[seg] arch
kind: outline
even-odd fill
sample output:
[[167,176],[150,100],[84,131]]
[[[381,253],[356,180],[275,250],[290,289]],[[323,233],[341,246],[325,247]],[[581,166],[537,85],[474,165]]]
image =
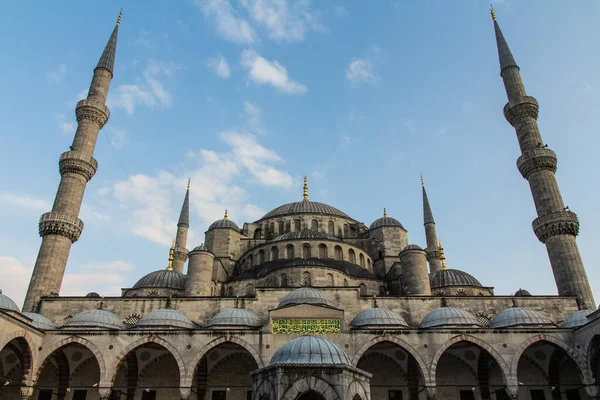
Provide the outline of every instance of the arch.
[[331,219],[328,223],[328,233],[331,235],[335,235],[335,226],[333,221]]
[[464,335],[459,335],[450,339],[441,345],[436,352],[432,360],[430,370],[430,381],[436,383],[436,376],[437,366],[442,356],[448,348],[457,343],[463,341],[472,343],[487,351],[496,362],[500,368],[501,373],[504,385],[508,385],[511,374],[509,366],[501,355],[491,346],[487,343],[475,337]]
[[326,286],[330,287],[334,286],[334,278],[332,274],[330,273],[329,272],[326,276]]
[[196,368],[204,356],[211,350],[219,345],[227,342],[236,344],[243,348],[251,354],[259,368],[259,369],[265,367],[262,359],[256,350],[247,342],[239,338],[232,336],[223,336],[208,343],[198,351],[188,365],[185,376],[182,382],[182,387],[190,387],[192,384]]
[[367,258],[368,271],[369,270],[371,270],[371,262],[370,258]]
[[302,285],[305,286],[311,286],[312,282],[311,275],[309,271],[304,271],[302,275]]
[[598,383],[600,380],[600,335],[595,333],[590,340],[587,346],[587,366],[590,370],[591,375],[590,377],[593,382]]
[[252,267],[254,264],[254,259],[252,254],[249,254],[247,258],[247,260],[249,267]]
[[530,337],[521,343],[515,352],[510,365],[510,376],[515,382],[518,380],[517,376],[519,360],[523,354],[529,347],[537,342],[542,342],[544,341],[555,345],[563,350],[574,361],[578,368],[582,379],[582,383],[587,384],[592,383],[590,370],[587,366],[586,360],[572,348],[564,342],[552,336],[541,334]]
[[287,275],[286,273],[282,273],[280,276],[280,286],[282,287],[286,287],[288,286],[288,282]]
[[306,243],[302,245],[302,258],[306,259],[311,258],[311,248],[310,244]]
[[249,283],[249,284],[246,285],[246,296],[254,296],[255,294],[255,290],[254,285]]
[[356,255],[354,250],[353,249],[349,249],[348,254],[349,258],[349,262],[353,264],[356,264]]
[[334,256],[335,260],[342,261],[343,261],[343,252],[341,246],[337,245],[336,245],[334,249]]
[[275,389],[273,383],[267,379],[263,379],[259,385],[256,389],[253,394],[253,400],[271,400],[276,399]]
[[[33,358],[32,345],[33,340],[27,331],[22,330],[13,333],[4,339],[0,348],[0,352],[14,340],[16,340],[23,357],[22,362],[22,376],[20,380],[22,385],[30,385],[33,381],[33,373],[37,367],[34,356]],[[6,370],[4,373],[8,374]]]
[[328,257],[328,250],[326,245],[322,243],[318,245],[318,257],[321,259],[327,259]]
[[301,229],[302,221],[299,219],[295,219],[294,222],[294,231],[301,231]]
[[430,376],[427,373],[428,370],[427,365],[417,350],[408,343],[396,337],[387,335],[374,338],[364,344],[353,357],[352,362],[352,366],[357,367],[358,363],[365,352],[375,345],[382,342],[388,342],[396,344],[400,347],[416,360],[426,385],[431,386]]
[[326,400],[339,400],[339,397],[331,385],[327,382],[315,376],[311,376],[310,378],[303,378],[297,381],[286,390],[282,399],[285,400],[297,400],[302,394],[313,391],[323,397]]
[[290,260],[294,258],[294,247],[292,244],[288,244],[286,247],[286,257],[289,261]]
[[280,235],[284,233],[285,229],[285,222],[283,220],[279,220],[281,221],[278,221],[278,234]]
[[265,253],[263,249],[260,249],[258,253],[258,264],[261,264],[265,262]]
[[367,286],[363,283],[362,282],[359,286],[359,296],[363,297],[368,295]]
[[279,258],[279,252],[277,246],[273,246],[272,248],[271,246],[271,261],[275,261],[276,260]]
[[317,232],[318,232],[319,224],[317,220],[315,219],[314,218],[311,222],[311,230]]
[[254,231],[254,236],[253,234],[254,239],[262,239],[262,229],[259,228]]
[[343,232],[344,238],[348,237],[349,235],[349,226],[347,223],[343,225]]
[[232,288],[231,286],[227,288],[226,296],[231,297],[233,296],[233,286]]
[[359,262],[360,266],[364,268],[365,266],[365,258],[363,253],[360,253],[359,256]]

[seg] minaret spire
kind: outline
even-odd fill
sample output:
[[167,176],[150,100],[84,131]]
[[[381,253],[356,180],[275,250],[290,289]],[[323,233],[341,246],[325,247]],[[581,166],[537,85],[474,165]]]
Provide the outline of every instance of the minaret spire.
[[118,32],[119,18],[97,66],[94,71],[87,98],[78,102],[75,109],[78,126],[70,150],[62,154],[59,159],[60,184],[51,211],[42,215],[39,224],[39,231],[42,241],[30,282],[23,309],[28,310],[37,308],[39,300],[44,296],[57,295],[59,294],[71,246],[75,242],[79,239],[83,229],[83,222],[78,218],[87,182],[96,174],[98,164],[93,156],[99,131],[108,121],[110,113],[105,104],[113,74]]
[[174,251],[173,271],[183,273],[184,265],[188,257],[188,250],[186,249],[187,241],[187,237],[189,226],[189,198],[191,177],[188,181],[186,193],[180,214],[177,226],[177,232]]
[[423,176],[421,174],[421,179],[423,202],[424,225],[425,229],[427,246],[425,250],[427,255],[427,259],[430,267],[430,273],[434,273],[442,268],[442,262],[440,256],[440,252],[438,248],[438,243],[435,223],[425,188]]
[[505,40],[492,9],[492,15],[500,64],[500,72],[509,101],[504,108],[504,114],[507,120],[515,129],[522,155],[517,159],[517,166],[521,174],[529,183],[538,217],[533,222],[533,230],[540,241],[546,245],[547,250],[557,286],[559,295],[580,297],[583,308],[595,309],[595,303],[576,241],[579,230],[579,222],[576,214],[570,211],[565,206],[554,174],[557,166],[557,158],[555,153],[544,145],[537,123],[539,105],[535,97],[527,96],[519,69]]

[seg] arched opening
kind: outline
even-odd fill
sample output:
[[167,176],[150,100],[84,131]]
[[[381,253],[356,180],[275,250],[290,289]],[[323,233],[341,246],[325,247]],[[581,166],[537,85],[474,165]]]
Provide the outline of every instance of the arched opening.
[[367,258],[368,271],[369,270],[371,270],[371,260]]
[[424,384],[423,372],[420,368],[417,361],[414,356],[401,346],[392,342],[385,341],[375,344],[363,353],[357,364],[357,367],[372,374],[373,376],[370,381],[371,399],[399,399],[418,400],[420,391]]
[[328,224],[328,233],[331,235],[335,235],[335,228],[334,223],[333,221],[329,221]]
[[265,262],[265,254],[264,250],[260,249],[258,253],[258,263],[261,264]]
[[588,357],[589,357],[588,361],[593,375],[594,381],[596,384],[600,383],[600,335],[595,335],[592,339],[589,346]]
[[300,219],[296,219],[295,221],[294,219],[294,231],[301,231],[301,221]]
[[325,398],[320,394],[314,391],[311,390],[304,393],[297,398],[299,400],[325,400]]
[[281,221],[278,221],[278,234],[280,235],[284,233],[285,229],[285,223],[282,219]]
[[335,260],[342,261],[343,259],[343,254],[341,246],[337,246],[337,244],[334,249],[334,254]]
[[348,224],[344,224],[343,226],[344,234],[344,238],[349,237],[349,226]]
[[362,397],[361,399],[360,395],[356,394],[352,399],[353,400],[362,400]]
[[252,254],[249,254],[247,258],[248,262],[248,266],[251,267],[254,265],[254,261],[253,256]]
[[314,218],[311,222],[311,230],[317,232],[318,232],[318,225],[319,225],[317,220],[315,219]]
[[20,389],[21,385],[26,383],[25,380],[31,368],[31,350],[26,339],[22,337],[13,339],[2,348],[0,352],[0,398],[9,399],[15,398],[16,399],[20,397]]
[[349,262],[353,264],[356,264],[356,255],[353,249],[349,249]]
[[80,396],[77,398],[97,398],[98,394],[98,386],[100,378],[100,369],[99,364],[94,354],[86,347],[77,343],[71,343],[57,349],[49,356],[44,361],[38,372],[35,391],[33,398],[44,400],[49,399],[66,400],[71,392],[73,396]]
[[259,228],[254,231],[254,239],[262,239],[262,229]]
[[228,297],[232,297],[233,295],[233,287],[228,287],[226,294]]
[[274,261],[278,259],[279,258],[278,249],[276,246],[273,246],[271,249],[271,261]]
[[130,351],[122,359],[116,371],[113,381],[113,398],[118,399],[124,397],[128,399],[137,399],[139,395],[143,399],[180,398],[180,370],[176,359],[170,351],[160,344],[149,342],[141,345]]
[[311,246],[308,244],[304,244],[302,247],[302,258],[307,259],[311,257]]
[[359,262],[360,266],[364,268],[365,266],[365,258],[363,253],[360,253],[359,258]]
[[288,244],[286,247],[286,257],[289,261],[290,260],[294,258],[294,247],[292,244]]
[[246,287],[246,296],[251,297],[253,297],[255,294],[255,290],[254,285],[250,284],[247,284]]
[[367,286],[363,283],[362,282],[359,286],[359,294],[361,297],[366,296],[368,295],[367,288]]
[[193,391],[190,400],[219,399],[252,399],[252,380],[250,373],[258,368],[258,364],[252,355],[240,345],[229,342],[225,342],[209,350],[196,365],[192,387]]
[[498,363],[489,352],[476,344],[468,341],[459,341],[446,349],[438,361],[436,369],[436,393],[444,399],[468,400],[483,399],[490,399],[492,394],[495,394],[497,399],[502,399],[506,398],[503,373]]
[[319,254],[319,258],[322,259],[326,259],[328,258],[328,254],[327,247],[325,244],[320,244],[318,247]]
[[331,287],[335,286],[334,285],[334,278],[332,274],[330,273],[328,273],[326,277],[326,286]]
[[283,273],[282,273],[280,277],[280,286],[283,287],[287,287],[288,285],[288,281],[287,274]]
[[576,400],[587,397],[583,388],[581,372],[577,364],[564,349],[553,343],[545,341],[539,341],[530,345],[520,356],[517,368],[517,375],[519,383],[519,398],[525,398],[530,397],[534,400],[540,398],[557,400],[562,399]]
[[304,271],[302,277],[302,285],[305,286],[311,286],[312,282],[311,280],[311,276],[310,272],[306,271]]

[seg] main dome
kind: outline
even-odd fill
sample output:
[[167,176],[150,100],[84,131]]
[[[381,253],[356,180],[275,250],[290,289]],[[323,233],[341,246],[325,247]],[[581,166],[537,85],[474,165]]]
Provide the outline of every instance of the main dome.
[[317,336],[302,336],[292,340],[285,344],[276,351],[271,360],[269,365],[351,365],[348,355],[338,346],[330,341]]
[[150,273],[141,278],[133,287],[133,289],[146,288],[170,288],[184,290],[186,275],[172,270],[159,270]]
[[336,216],[354,220],[343,212],[336,208],[326,204],[307,200],[302,201],[285,204],[272,210],[263,216],[259,221],[264,219],[288,215],[305,213],[312,214],[318,214]]

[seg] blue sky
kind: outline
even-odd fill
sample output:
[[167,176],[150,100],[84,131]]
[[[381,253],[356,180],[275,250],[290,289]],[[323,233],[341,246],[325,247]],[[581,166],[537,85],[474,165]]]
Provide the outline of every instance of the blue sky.
[[[424,175],[439,234],[444,243],[449,267],[466,270],[501,294],[510,294],[522,286],[535,294],[557,294],[545,248],[530,230],[535,211],[527,183],[514,166],[520,153],[514,131],[501,115],[506,99],[499,71],[488,1],[371,2],[258,0],[138,1],[6,3],[1,17],[3,62],[0,66],[0,170],[0,287],[21,304],[38,249],[37,221],[41,213],[49,211],[59,180],[57,157],[70,146],[75,128],[74,105],[84,95],[120,8],[124,7],[114,76],[108,101],[112,116],[100,135],[95,154],[100,169],[87,188],[81,216],[86,225],[81,239],[72,247],[62,294],[84,294],[92,290],[113,296],[148,272],[165,267],[188,177],[192,176],[190,249],[202,242],[209,223],[222,217],[225,207],[235,222],[253,221],[276,206],[301,199],[303,175],[309,176],[310,199],[331,204],[368,225],[382,214],[383,206],[409,230],[409,241],[425,246],[419,173]],[[600,302],[600,254],[595,250],[600,224],[597,152],[600,99],[598,2],[526,1],[503,0],[494,3],[500,25],[520,67],[528,93],[540,101],[540,127],[545,141],[559,156],[558,180],[566,204],[580,216],[581,231],[578,241],[596,300]]]

